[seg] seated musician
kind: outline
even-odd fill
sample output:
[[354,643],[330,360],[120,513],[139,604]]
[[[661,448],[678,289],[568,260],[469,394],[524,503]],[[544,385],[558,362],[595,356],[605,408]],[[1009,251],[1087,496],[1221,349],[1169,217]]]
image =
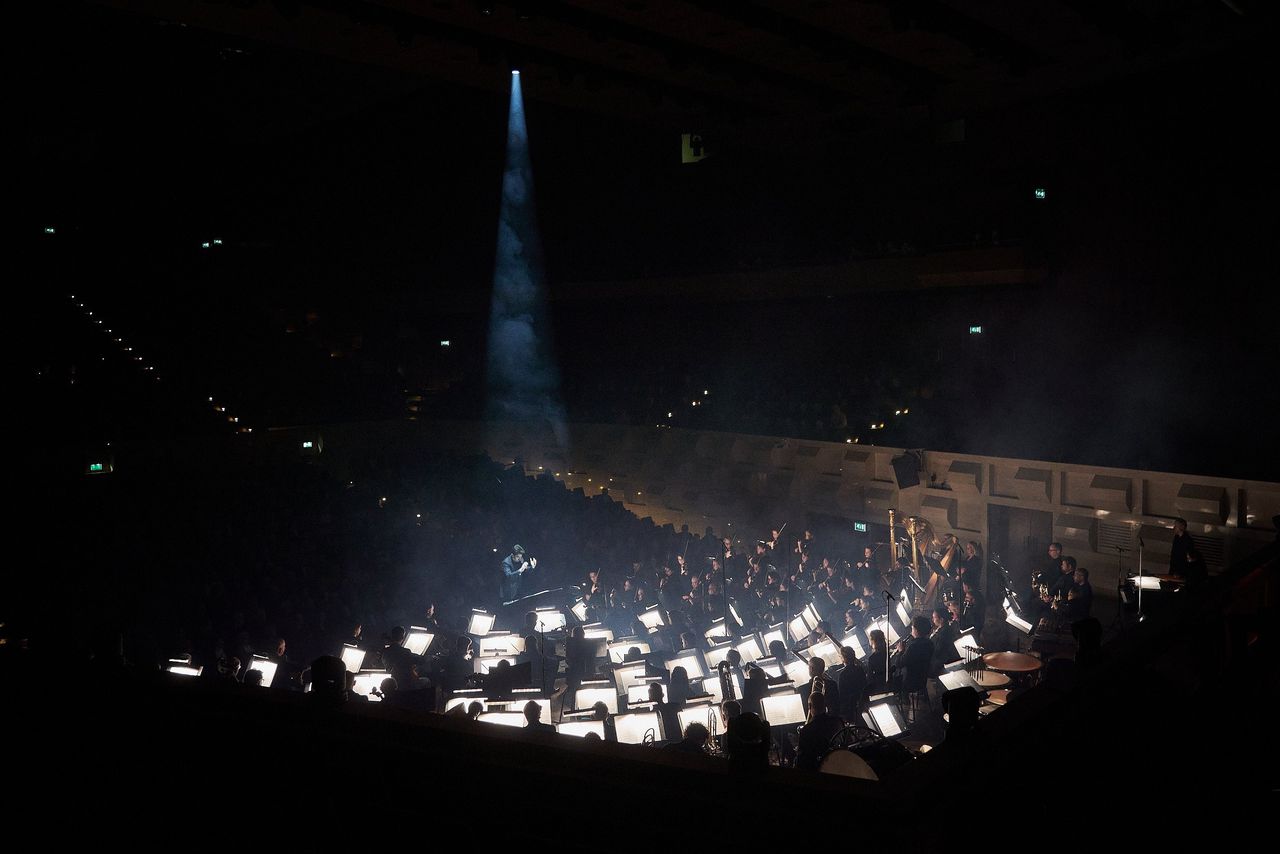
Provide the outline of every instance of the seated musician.
[[887,683],[886,668],[886,652],[887,642],[884,632],[879,629],[874,629],[868,633],[869,649],[864,660],[867,674],[867,692],[869,696],[884,691]]
[[834,736],[843,728],[844,723],[842,719],[828,710],[828,699],[826,694],[815,692],[809,695],[809,712],[807,721],[799,730],[795,765],[796,769],[811,770],[818,770]]
[[800,686],[799,691],[804,706],[808,707],[810,697],[816,686],[819,692],[826,694],[834,700],[839,697],[839,684],[826,674],[826,661],[817,656],[809,658],[808,669],[810,680],[808,684]]

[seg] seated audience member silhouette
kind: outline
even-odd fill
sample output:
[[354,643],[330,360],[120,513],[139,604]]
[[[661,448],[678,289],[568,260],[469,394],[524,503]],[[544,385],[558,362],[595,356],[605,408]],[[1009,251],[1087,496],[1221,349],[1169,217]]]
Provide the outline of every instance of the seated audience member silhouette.
[[676,706],[663,701],[663,686],[656,682],[650,684],[648,691],[650,701],[654,703],[654,710],[658,713],[661,723],[663,740],[674,740],[680,732]]
[[603,722],[605,733],[605,740],[611,742],[617,742],[616,726],[607,706],[603,701],[598,701],[592,706],[593,714],[592,719]]
[[682,739],[668,744],[666,749],[680,752],[702,754],[709,737],[709,733],[706,726],[697,722],[692,722],[685,729]]
[[245,674],[243,684],[257,687],[261,687],[263,683],[264,675],[262,671],[257,669],[250,669]]
[[350,673],[341,659],[334,656],[321,656],[312,661],[310,668],[311,690],[307,696],[310,703],[325,705],[343,705],[347,700],[349,687],[354,681],[354,674]]
[[728,701],[722,705],[722,717],[725,723],[724,744],[725,751],[732,764],[736,767],[746,769],[759,769],[767,766],[771,741],[770,726],[753,713],[743,713],[740,704],[735,701]]

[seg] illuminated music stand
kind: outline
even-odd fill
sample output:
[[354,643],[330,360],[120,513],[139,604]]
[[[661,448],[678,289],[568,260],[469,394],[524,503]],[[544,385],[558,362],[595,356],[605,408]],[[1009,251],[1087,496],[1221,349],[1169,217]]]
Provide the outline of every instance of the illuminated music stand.
[[574,708],[580,710],[590,710],[598,702],[604,702],[610,713],[615,715],[618,711],[618,691],[608,680],[592,680],[583,682],[581,687],[576,690],[574,697]]
[[959,635],[954,642],[953,646],[958,656],[967,662],[971,662],[975,656],[979,654],[981,648],[975,636],[970,632],[964,632]]
[[202,666],[192,665],[190,657],[185,657],[176,659],[169,659],[165,669],[167,672],[184,676],[200,676],[203,670]]
[[412,626],[407,630],[404,647],[412,653],[419,656],[424,655],[435,637],[435,633],[425,628]]
[[733,648],[737,649],[741,656],[743,664],[751,662],[764,657],[766,654],[764,645],[759,635],[753,633],[742,638]]
[[567,617],[559,608],[551,607],[541,607],[534,610],[535,618],[535,628],[541,632],[556,631],[567,627]]
[[638,648],[643,656],[651,653],[651,647],[648,641],[633,637],[618,639],[608,644],[608,652],[610,660],[616,664],[623,663],[626,655],[631,648]]
[[794,658],[783,665],[786,676],[793,682],[798,685],[803,684],[808,684],[811,680],[807,661],[800,658]]
[[616,735],[618,743],[643,744],[647,733],[652,729],[654,741],[663,741],[661,726],[661,717],[655,710],[645,712],[631,712],[617,715],[614,719]]
[[606,739],[605,722],[580,714],[567,715],[557,726],[558,734],[584,738],[590,733],[595,733],[602,741]]
[[862,633],[860,629],[855,628],[846,632],[841,639],[843,645],[848,646],[852,648],[856,659],[861,661],[867,656],[862,641]]
[[740,626],[745,626],[745,623],[738,610],[735,599],[730,599],[728,602],[729,613],[733,620]]
[[697,701],[689,701],[676,713],[682,735],[691,723],[699,723],[711,729],[708,720],[708,716],[718,714],[718,709],[709,698]]
[[816,656],[824,660],[828,667],[834,667],[842,663],[840,651],[833,641],[828,638],[801,651],[802,656],[808,659]]
[[788,631],[793,641],[799,641],[807,638],[811,628],[805,619],[803,614],[799,614],[790,619],[787,623]]
[[704,636],[709,644],[715,644],[723,640],[727,640],[731,637],[724,617],[717,617],[711,623],[707,630],[704,632]]
[[668,671],[672,671],[677,667],[684,667],[689,679],[701,678],[708,675],[708,669],[701,651],[696,649],[686,649],[672,655],[664,660],[664,666]]
[[259,670],[263,675],[261,687],[270,687],[278,668],[278,664],[263,656],[254,654],[252,658],[249,666],[246,671],[250,669]]
[[478,647],[480,657],[499,656],[516,656],[524,651],[524,643],[522,638],[508,631],[493,631],[479,638]]
[[781,726],[804,723],[807,719],[801,696],[794,691],[768,695],[761,699],[761,717],[772,726]]
[[1035,628],[1032,624],[1020,616],[1011,608],[1006,611],[1006,618],[1005,622],[1016,629],[1024,635],[1029,636]]
[[[721,683],[717,674],[703,679],[703,690],[711,696],[717,705],[725,701],[721,688]],[[734,690],[736,699],[742,699],[744,691],[744,682],[740,672],[730,672],[730,677]]]
[[784,674],[783,665],[775,657],[766,657],[757,659],[753,662],[756,666],[763,670],[770,678],[781,679]]
[[660,627],[668,625],[663,611],[659,606],[654,605],[637,615],[637,619],[648,629],[652,631]]
[[897,738],[907,733],[907,726],[901,712],[895,704],[886,701],[871,705],[864,714],[864,719],[870,728],[885,738]]
[[878,629],[884,633],[886,638],[887,644],[891,646],[899,640],[899,635],[890,621],[884,615],[870,619],[867,628],[868,633],[874,629]]
[[477,716],[477,720],[483,723],[493,724],[513,728],[524,728],[527,722],[523,712],[500,711],[502,712],[490,712],[486,711]]
[[514,666],[519,663],[516,656],[506,655],[499,655],[497,656],[478,657],[473,659],[474,665],[474,672],[481,674],[487,674],[496,669],[501,661],[507,661],[510,665]]
[[953,669],[947,669],[938,677],[939,681],[948,691],[963,687],[969,687],[980,693],[984,693],[986,689],[979,685],[963,667],[957,667]]
[[358,673],[366,656],[366,651],[353,644],[344,643],[340,657],[344,664],[347,671],[354,673]]
[[569,608],[579,623],[586,623],[588,612],[587,605],[583,599],[579,598]]
[[355,674],[351,692],[366,696],[370,701],[379,702],[381,698],[372,692],[380,688],[382,681],[391,676],[387,670],[364,670]]
[[786,623],[779,623],[771,626],[762,633],[762,639],[766,650],[768,650],[774,640],[782,642],[785,646],[787,642],[786,633]]
[[467,633],[474,636],[483,636],[488,634],[493,628],[496,618],[494,615],[481,609],[472,609],[471,615],[469,621]]
[[729,651],[734,648],[731,641],[725,641],[725,642],[714,644],[706,651],[705,656],[706,663],[711,670],[715,670],[721,662],[726,659]]
[[587,639],[597,639],[602,638],[609,642],[614,641],[614,634],[612,629],[603,626],[603,624],[598,622],[589,624],[583,626],[583,636]]
[[[627,709],[649,702],[649,689],[652,684],[663,684],[661,676],[644,676],[627,687]],[[666,695],[666,689],[664,685],[664,698]]]
[[646,662],[640,661],[614,666],[613,671],[614,682],[619,693],[625,694],[630,686],[639,682],[646,674]]

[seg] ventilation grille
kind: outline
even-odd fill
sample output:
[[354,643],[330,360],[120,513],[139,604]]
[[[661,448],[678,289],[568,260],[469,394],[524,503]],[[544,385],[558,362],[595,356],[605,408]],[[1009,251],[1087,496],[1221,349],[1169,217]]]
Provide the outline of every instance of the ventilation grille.
[[1202,555],[1207,566],[1220,569],[1225,566],[1224,539],[1216,537],[1192,535],[1192,540]]
[[1097,532],[1097,552],[1108,552],[1117,548],[1128,550],[1132,549],[1135,543],[1136,523],[1117,523],[1099,522]]

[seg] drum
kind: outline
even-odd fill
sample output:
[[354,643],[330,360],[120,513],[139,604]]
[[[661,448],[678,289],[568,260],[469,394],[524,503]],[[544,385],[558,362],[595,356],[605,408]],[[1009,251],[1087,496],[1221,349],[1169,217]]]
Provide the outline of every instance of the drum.
[[1012,681],[1009,675],[992,670],[979,670],[971,673],[970,676],[981,688],[989,690],[1003,688],[1007,687]]
[[873,781],[880,779],[863,758],[848,750],[838,749],[827,754],[820,764],[819,771],[824,773]]
[[1012,652],[991,652],[983,655],[983,662],[987,668],[1006,673],[1029,673],[1037,671],[1043,666],[1040,659],[1027,654]]

